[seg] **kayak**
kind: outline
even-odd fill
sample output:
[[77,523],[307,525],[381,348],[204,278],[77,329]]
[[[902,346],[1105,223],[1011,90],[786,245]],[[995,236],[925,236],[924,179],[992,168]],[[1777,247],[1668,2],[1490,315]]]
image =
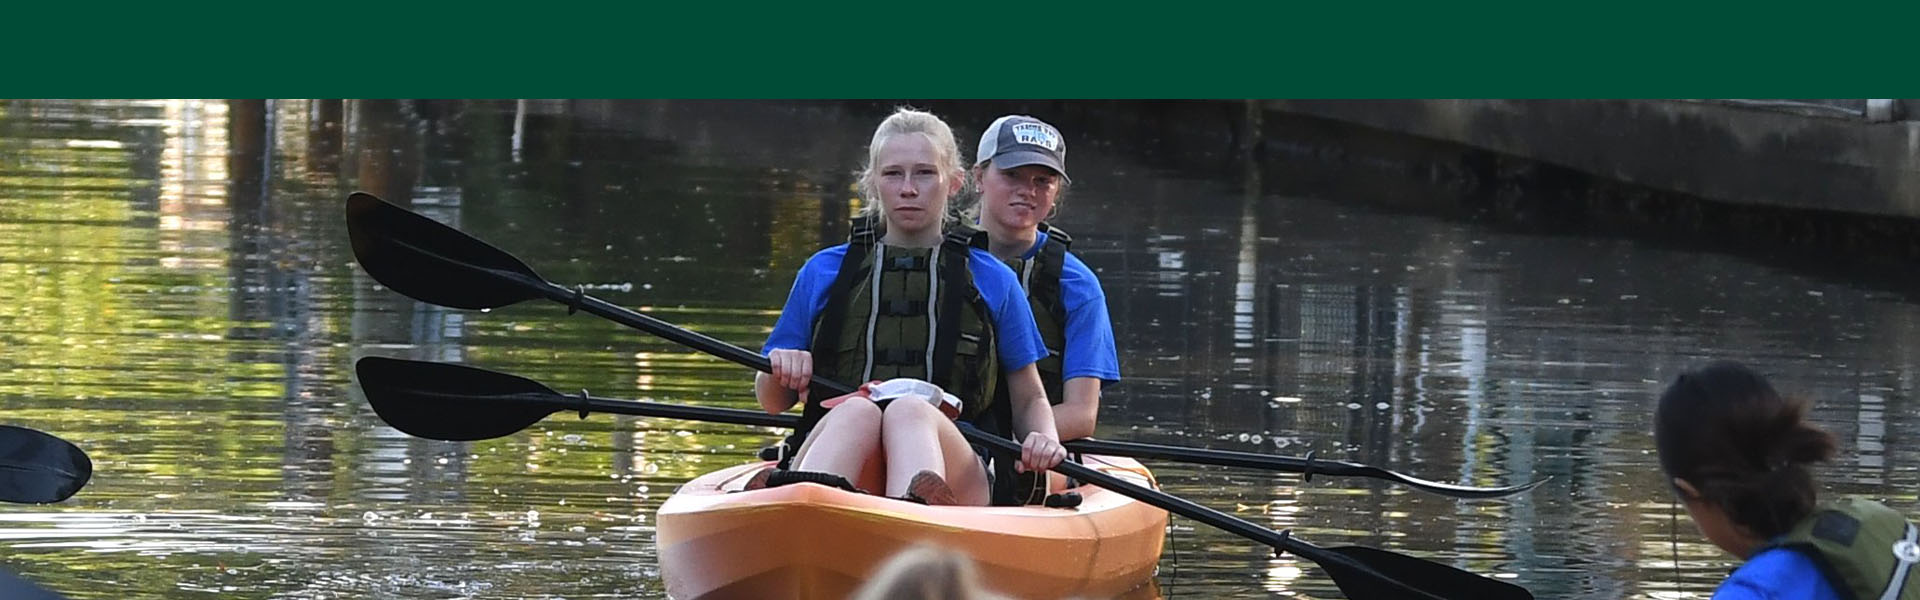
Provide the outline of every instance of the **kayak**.
[[[1114,597],[1149,583],[1162,550],[1167,512],[1090,484],[1073,489],[1083,497],[1080,505],[1074,508],[929,506],[807,483],[741,492],[751,475],[773,463],[759,462],[714,471],[689,481],[664,502],[657,517],[658,556],[668,595],[679,600],[747,598],[843,599],[851,595],[887,558],[920,543],[963,551],[975,561],[985,584],[999,593],[1019,598]],[[1140,485],[1157,487],[1150,472],[1136,461],[1122,457],[1085,456],[1082,464]]]

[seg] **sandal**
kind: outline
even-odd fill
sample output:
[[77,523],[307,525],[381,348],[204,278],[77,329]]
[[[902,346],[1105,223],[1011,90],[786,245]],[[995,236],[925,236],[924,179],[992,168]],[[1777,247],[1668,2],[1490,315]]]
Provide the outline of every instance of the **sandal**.
[[908,492],[899,499],[932,506],[953,505],[959,504],[957,498],[950,487],[940,475],[930,470],[922,470],[914,475],[908,487]]
[[773,472],[780,470],[776,467],[768,467],[755,472],[748,480],[743,487],[742,491],[749,491],[761,489],[768,487],[768,481]]

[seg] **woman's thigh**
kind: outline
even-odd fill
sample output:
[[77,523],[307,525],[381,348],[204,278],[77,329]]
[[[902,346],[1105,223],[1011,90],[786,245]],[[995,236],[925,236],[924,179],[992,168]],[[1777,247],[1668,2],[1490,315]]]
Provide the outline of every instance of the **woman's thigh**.
[[[932,465],[920,464],[920,456],[895,455],[920,444],[902,444],[894,436],[906,436],[910,439],[932,439],[939,452],[939,463],[947,483],[962,504],[985,505],[990,501],[989,479],[978,456],[954,423],[928,403],[895,401],[886,409],[884,435],[888,442],[888,460],[893,467],[890,477],[912,477],[911,469]],[[910,454],[921,454],[916,450]]]
[[989,504],[991,497],[990,479],[980,457],[952,421],[942,420],[938,429],[942,451],[945,460],[947,477],[950,487],[955,491],[957,499],[964,504],[982,506]]
[[855,457],[870,457],[876,454],[880,442],[882,415],[880,409],[866,397],[854,395],[828,411],[814,427],[795,454],[790,464],[797,469],[804,469],[808,465],[824,460],[835,463],[846,462]]

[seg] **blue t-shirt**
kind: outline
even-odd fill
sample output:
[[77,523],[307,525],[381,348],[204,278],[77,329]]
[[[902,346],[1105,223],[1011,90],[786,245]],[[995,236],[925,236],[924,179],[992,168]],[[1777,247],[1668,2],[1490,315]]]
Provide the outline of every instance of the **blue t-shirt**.
[[1757,553],[1743,564],[1716,589],[1711,600],[1840,600],[1841,596],[1833,585],[1819,569],[1811,558],[1798,551],[1784,548],[1773,548]]
[[[998,356],[1003,370],[1011,372],[1036,362],[1046,354],[1026,299],[1011,270],[986,252],[970,247],[969,265],[975,286],[983,298],[992,317]],[[782,312],[762,349],[763,356],[776,349],[809,350],[813,335],[813,325],[827,301],[828,293],[847,251],[847,244],[841,244],[818,251],[806,262],[798,273]]]
[[[1109,384],[1120,379],[1116,347],[1103,289],[1094,273],[1076,256],[1067,252],[1061,274],[1061,293],[1066,316],[1062,362],[1063,379],[1091,376]],[[1048,235],[1043,231],[1038,234],[1035,245],[1023,255],[1023,259],[1033,259],[1048,240]]]

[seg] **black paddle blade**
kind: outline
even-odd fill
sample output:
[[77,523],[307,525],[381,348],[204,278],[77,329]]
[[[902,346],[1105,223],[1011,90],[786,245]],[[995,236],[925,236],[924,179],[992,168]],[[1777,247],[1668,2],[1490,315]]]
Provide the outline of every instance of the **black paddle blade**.
[[566,397],[535,381],[492,371],[450,364],[366,356],[355,364],[360,387],[378,416],[392,427],[413,436],[446,441],[469,441],[496,438],[517,432],[565,406]]
[[545,281],[519,259],[480,240],[424,216],[360,191],[348,196],[346,214],[353,253],[363,269],[379,283],[416,300],[458,309],[482,309],[499,307],[538,297],[538,282]]
[[1405,588],[1411,588],[1438,598],[1453,600],[1533,600],[1533,595],[1523,587],[1465,571],[1435,562],[1379,549],[1360,546],[1339,546],[1318,549],[1339,556],[1314,559],[1329,575],[1344,594],[1350,599],[1401,598],[1417,597]]
[[58,502],[69,498],[89,481],[92,471],[91,459],[80,449],[65,440],[37,430],[13,426],[0,426],[0,501],[37,504]]

